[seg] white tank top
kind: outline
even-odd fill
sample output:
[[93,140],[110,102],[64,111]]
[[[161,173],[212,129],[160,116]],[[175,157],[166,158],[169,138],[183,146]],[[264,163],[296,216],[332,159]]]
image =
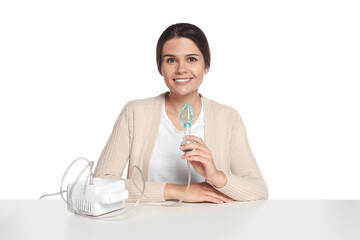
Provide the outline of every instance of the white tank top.
[[[165,110],[165,98],[164,98],[161,122],[154,150],[150,164],[148,181],[153,182],[164,182],[168,183],[186,185],[188,181],[188,173],[187,160],[180,158],[184,153],[179,149],[184,133],[175,128],[171,121],[168,117]],[[204,128],[203,107],[203,103],[201,103],[201,109],[199,117],[191,127],[191,134],[201,138],[204,140]],[[206,179],[196,172],[191,165],[191,183],[195,183],[204,182]]]

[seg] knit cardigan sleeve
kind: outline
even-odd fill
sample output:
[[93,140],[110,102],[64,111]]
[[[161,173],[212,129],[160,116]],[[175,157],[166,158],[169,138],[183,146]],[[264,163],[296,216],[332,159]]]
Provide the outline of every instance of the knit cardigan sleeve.
[[230,171],[224,171],[227,178],[227,184],[221,188],[214,188],[237,201],[248,201],[268,199],[268,190],[267,185],[260,171],[249,144],[247,134],[242,120],[238,112],[234,110],[235,114],[234,124],[232,128],[231,135],[230,146],[229,151]]
[[[105,146],[97,164],[94,175],[94,177],[105,178],[121,179],[125,182],[125,186],[129,193],[128,201],[136,201],[140,195],[143,186],[139,172],[135,169],[133,179],[136,184],[136,187],[129,176],[131,171],[130,166],[139,165],[140,169],[143,170],[138,159],[130,159],[132,147],[133,129],[133,113],[132,102],[128,102],[122,110],[114,126],[113,130],[109,139]],[[145,197],[141,201],[164,201],[163,193],[164,187],[166,183],[160,182],[145,182]],[[122,178],[122,175],[128,161],[134,161],[129,165],[128,178]]]

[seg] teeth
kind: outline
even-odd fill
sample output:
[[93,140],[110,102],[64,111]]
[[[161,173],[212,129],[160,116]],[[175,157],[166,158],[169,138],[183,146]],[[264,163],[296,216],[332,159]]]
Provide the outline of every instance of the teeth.
[[175,79],[176,82],[186,82],[190,80],[190,78],[188,79]]

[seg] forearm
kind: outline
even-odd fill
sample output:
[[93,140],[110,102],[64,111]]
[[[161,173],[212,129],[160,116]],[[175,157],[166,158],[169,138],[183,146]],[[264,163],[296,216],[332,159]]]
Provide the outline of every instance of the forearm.
[[224,187],[227,183],[227,179],[226,174],[222,171],[217,170],[217,173],[210,179],[205,180],[214,187],[216,188],[220,188]]
[[185,196],[184,194],[188,185],[166,184],[164,188],[164,200],[178,200],[183,199],[184,202],[203,202],[222,203],[231,202],[232,199],[224,195],[218,191],[212,186],[205,182],[197,183],[191,184]]
[[180,200],[182,196],[186,189],[186,185],[171,184],[167,183],[166,183],[164,187],[164,191],[163,196],[164,196],[164,200]]
[[[144,196],[141,201],[148,202],[161,202],[167,200],[165,199],[164,198],[165,182],[145,182],[145,189]],[[129,196],[128,201],[133,202],[135,202],[139,197],[143,188],[143,182],[140,180],[134,180],[136,187],[134,184],[131,179],[124,179],[126,188],[129,192]]]
[[[109,178],[113,179],[122,180],[125,182],[125,187],[128,192],[128,200],[126,201],[133,202],[137,201],[140,196],[143,189],[143,181],[138,179],[133,181],[134,180],[121,178],[119,175],[108,173],[104,173],[100,174],[94,176],[96,177],[103,178]],[[148,201],[158,202],[165,201],[164,196],[164,187],[166,183],[162,182],[145,182],[145,190],[144,195],[141,201],[150,202]]]
[[245,127],[239,114],[236,114],[235,122],[231,136],[229,157],[230,163],[230,169],[226,169],[225,173],[228,181],[226,185],[221,188],[217,188],[217,190],[229,196],[238,201],[250,201],[268,199],[268,190],[267,185],[261,173],[250,147]]
[[268,189],[267,185],[265,181],[262,177],[257,178],[253,178],[241,177],[230,173],[226,173],[227,179],[227,184],[221,188],[214,187],[219,191],[237,201],[245,201],[264,200],[268,199]]

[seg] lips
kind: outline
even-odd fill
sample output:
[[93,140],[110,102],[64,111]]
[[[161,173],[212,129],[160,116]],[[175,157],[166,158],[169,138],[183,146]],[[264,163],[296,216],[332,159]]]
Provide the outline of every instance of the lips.
[[189,82],[192,78],[177,78],[173,79],[175,82],[180,84],[181,83],[185,83]]

